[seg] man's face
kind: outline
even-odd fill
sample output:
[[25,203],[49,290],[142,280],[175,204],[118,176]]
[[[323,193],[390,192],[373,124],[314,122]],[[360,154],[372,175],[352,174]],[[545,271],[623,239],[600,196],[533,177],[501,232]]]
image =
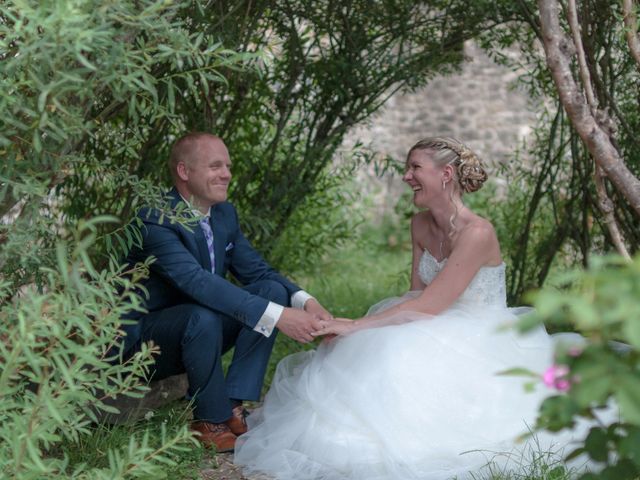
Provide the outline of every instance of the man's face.
[[213,205],[226,200],[228,187],[231,179],[231,161],[225,144],[218,138],[200,138],[194,157],[178,166],[186,183],[187,194],[191,197],[186,199],[201,210],[208,210]]

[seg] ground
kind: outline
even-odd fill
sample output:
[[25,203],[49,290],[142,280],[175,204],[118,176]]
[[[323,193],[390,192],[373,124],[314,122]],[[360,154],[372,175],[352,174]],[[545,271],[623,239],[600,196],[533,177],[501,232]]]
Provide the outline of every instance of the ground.
[[233,464],[233,453],[226,453],[224,454],[219,454],[206,458],[200,470],[200,476],[202,480],[270,480],[271,477],[263,475],[252,475],[246,476],[242,474],[239,468]]

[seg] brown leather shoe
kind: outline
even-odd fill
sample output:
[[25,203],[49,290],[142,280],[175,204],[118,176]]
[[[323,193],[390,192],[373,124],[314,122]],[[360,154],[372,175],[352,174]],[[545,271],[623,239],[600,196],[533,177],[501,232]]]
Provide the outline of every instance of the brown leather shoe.
[[246,421],[246,418],[249,414],[248,410],[245,409],[242,405],[238,405],[232,409],[232,417],[224,423],[230,428],[231,432],[237,436],[239,436],[247,432],[248,429]]
[[217,452],[221,453],[226,452],[230,452],[234,450],[236,440],[237,436],[233,434],[225,423],[212,423],[204,421],[196,421],[191,424],[191,430],[198,435],[196,435],[201,443],[207,448],[215,447]]

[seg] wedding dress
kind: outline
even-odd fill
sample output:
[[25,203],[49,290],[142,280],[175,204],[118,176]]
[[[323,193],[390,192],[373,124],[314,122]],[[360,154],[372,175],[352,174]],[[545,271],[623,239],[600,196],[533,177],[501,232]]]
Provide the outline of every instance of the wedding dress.
[[[382,480],[467,478],[470,472],[478,472],[491,461],[498,466],[529,447],[518,439],[534,425],[538,407],[544,397],[556,393],[539,383],[534,392],[525,392],[523,378],[496,374],[513,367],[524,367],[541,374],[553,361],[553,341],[542,327],[524,336],[507,327],[515,322],[521,311],[506,307],[505,269],[505,264],[481,268],[459,299],[446,311],[436,316],[404,312],[407,322],[359,331],[320,345],[316,351],[306,351],[287,357],[280,363],[263,406],[248,418],[249,432],[239,438],[236,448],[235,463],[243,466],[245,472],[263,472],[282,480]],[[439,262],[425,250],[419,265],[419,276],[427,286],[443,267],[446,260]],[[544,450],[568,443],[571,438],[565,436],[535,436],[535,449]],[[373,314],[403,300],[407,297],[382,301],[369,311]]]

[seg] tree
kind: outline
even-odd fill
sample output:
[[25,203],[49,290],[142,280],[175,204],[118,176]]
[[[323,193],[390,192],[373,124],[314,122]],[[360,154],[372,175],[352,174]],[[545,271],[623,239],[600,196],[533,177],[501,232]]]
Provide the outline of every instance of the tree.
[[613,241],[620,253],[629,258],[613,214],[613,208],[602,183],[604,173],[640,217],[640,181],[627,167],[614,143],[613,121],[605,111],[599,110],[591,78],[592,72],[597,75],[597,68],[595,64],[588,65],[579,24],[575,0],[568,0],[568,22],[572,31],[573,47],[577,57],[582,90],[578,85],[571,67],[570,42],[561,29],[558,17],[559,4],[555,1],[549,0],[539,0],[541,31],[549,67],[561,101],[570,118],[571,122],[585,144],[597,165],[595,178],[601,209],[604,215]]
[[[173,107],[175,122],[150,110],[135,119],[109,95],[94,106],[94,116],[106,116],[101,131],[84,145],[83,155],[94,159],[94,166],[77,171],[58,189],[66,191],[64,211],[71,218],[82,218],[105,208],[124,219],[131,215],[137,194],[133,185],[118,181],[99,186],[92,182],[98,163],[101,169],[124,171],[158,185],[169,184],[165,162],[172,139],[186,130],[210,130],[224,137],[234,161],[234,178],[229,195],[239,208],[247,234],[272,263],[286,270],[298,269],[352,232],[354,223],[346,206],[349,193],[341,186],[351,175],[350,169],[332,168],[334,156],[349,128],[371,116],[395,90],[420,86],[435,74],[453,70],[462,59],[461,43],[499,20],[485,20],[491,2],[419,2],[395,0],[391,2],[271,1],[189,3],[177,15],[188,20],[189,34],[203,39],[201,45],[217,44],[253,57],[252,69],[240,69],[232,63],[218,70],[225,79],[174,76],[157,86],[159,103]],[[158,67],[151,74],[164,71]],[[361,151],[358,158],[367,160]]]
[[[596,167],[595,156],[568,113],[547,62],[547,56],[541,46],[545,42],[537,3],[530,1],[513,3],[512,21],[482,35],[481,40],[490,54],[499,61],[523,71],[520,82],[540,109],[539,122],[529,143],[515,160],[510,170],[505,172],[510,184],[506,202],[495,204],[499,224],[505,232],[501,237],[511,268],[508,274],[508,289],[510,302],[521,303],[524,292],[543,285],[553,265],[567,266],[579,262],[586,266],[592,253],[619,250],[623,242],[632,255],[640,245],[640,222],[635,207],[610,178],[603,178]],[[559,22],[566,48],[561,52],[569,66],[576,95],[570,98],[583,104],[581,111],[596,121],[591,124],[607,134],[607,142],[614,147],[631,183],[640,175],[637,129],[639,123],[637,89],[637,67],[630,55],[624,33],[621,6],[618,2],[585,0],[576,7],[584,59],[597,109],[587,107],[583,78],[577,56],[567,54],[575,51],[569,20],[563,15]],[[517,49],[520,55],[516,58],[502,54],[500,49],[506,46]]]

